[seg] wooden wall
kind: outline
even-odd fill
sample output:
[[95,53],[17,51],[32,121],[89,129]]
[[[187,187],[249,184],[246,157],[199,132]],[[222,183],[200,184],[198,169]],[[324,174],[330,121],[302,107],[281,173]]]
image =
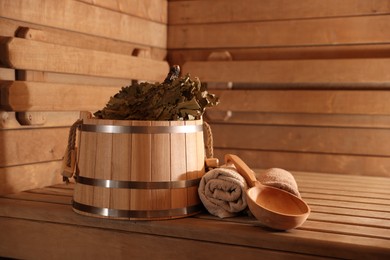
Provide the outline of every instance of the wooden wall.
[[102,108],[111,96],[134,79],[156,81],[162,81],[169,69],[166,59],[167,48],[167,0],[118,0],[114,1],[94,0],[33,0],[0,0],[0,168],[0,194],[15,192],[61,182],[60,168],[67,141],[69,127],[79,116],[79,111],[95,111]]
[[390,0],[298,0],[293,3],[281,0],[229,0],[195,1],[169,1],[168,53],[170,62],[183,65],[185,71],[210,83],[210,91],[220,95],[222,104],[206,113],[213,130],[216,154],[221,160],[226,152],[240,155],[252,167],[264,168],[277,167],[298,171],[313,171],[357,175],[390,176],[390,14]]
[[0,194],[49,185],[61,181],[59,171],[70,125],[78,118],[81,110],[94,111],[104,106],[109,96],[134,79],[161,81],[167,72],[169,63],[182,65],[184,71],[201,78],[221,97],[221,104],[206,115],[214,131],[216,155],[221,158],[227,151],[243,156],[250,166],[263,168],[278,167],[295,170],[364,175],[390,176],[389,144],[390,112],[389,98],[390,76],[390,4],[388,0],[296,0],[293,5],[281,0],[215,0],[211,1],[123,0],[110,1],[102,0],[0,0]]

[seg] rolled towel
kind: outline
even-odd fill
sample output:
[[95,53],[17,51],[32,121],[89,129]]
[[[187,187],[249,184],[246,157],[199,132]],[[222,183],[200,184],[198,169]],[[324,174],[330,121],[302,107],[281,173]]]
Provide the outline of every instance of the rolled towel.
[[301,197],[298,189],[298,186],[295,179],[291,173],[283,169],[277,168],[272,168],[260,173],[257,177],[257,178],[262,184],[282,189],[295,195],[299,197]]
[[245,179],[238,173],[234,167],[223,166],[223,167],[213,169],[207,172],[202,178],[199,185],[198,193],[203,204],[210,214],[217,216],[221,218],[232,217],[236,215],[240,212],[247,208],[247,204],[245,198],[245,192],[248,188]]

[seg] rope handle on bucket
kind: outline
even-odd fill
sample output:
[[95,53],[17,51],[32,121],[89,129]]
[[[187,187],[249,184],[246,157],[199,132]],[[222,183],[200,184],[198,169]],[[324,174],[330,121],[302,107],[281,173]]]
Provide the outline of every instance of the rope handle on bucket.
[[[79,119],[70,127],[67,148],[63,160],[62,170],[61,173],[63,177],[64,182],[68,183],[70,178],[75,174],[77,169],[76,160],[77,153],[76,142],[76,137],[77,129],[79,129],[83,122],[83,120]],[[204,121],[203,124],[203,128],[205,132],[205,139],[206,154],[205,163],[207,168],[213,168],[218,167],[218,159],[214,158],[213,141],[213,137],[211,128],[209,124]]]
[[206,142],[205,140],[206,152],[206,160],[205,158],[206,171],[207,171],[213,168],[217,168],[219,165],[219,160],[216,158],[214,158],[213,141],[213,136],[212,131],[210,125],[206,122],[204,120],[203,125],[203,127],[206,134],[205,136]]
[[77,155],[76,146],[76,134],[77,130],[81,125],[83,121],[82,119],[79,119],[71,126],[69,132],[67,148],[64,156],[63,161],[62,169],[61,173],[65,182],[68,183],[70,178],[75,174],[76,170],[76,153]]

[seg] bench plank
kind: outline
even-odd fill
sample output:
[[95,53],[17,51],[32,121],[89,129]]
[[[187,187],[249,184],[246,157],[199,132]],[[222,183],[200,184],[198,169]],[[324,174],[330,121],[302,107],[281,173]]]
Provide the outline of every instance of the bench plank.
[[55,72],[62,73],[79,74],[95,76],[129,79],[137,79],[158,81],[162,81],[165,77],[169,67],[167,62],[135,57],[129,55],[125,55],[65,46],[18,38],[7,37],[2,39],[2,54],[0,57],[2,63],[12,68],[26,70],[34,70]]
[[[200,214],[195,217],[166,221],[142,221],[138,222],[128,221],[104,220],[82,216],[72,212],[69,197],[73,185],[67,186],[57,185],[47,189],[43,189],[0,198],[0,225],[11,232],[16,228],[21,228],[29,234],[41,235],[34,240],[39,241],[46,238],[67,240],[67,236],[54,235],[54,231],[66,229],[66,232],[74,232],[69,227],[73,227],[80,232],[80,228],[85,231],[83,239],[91,242],[88,246],[95,247],[100,239],[90,239],[93,234],[88,231],[101,230],[109,240],[112,236],[118,236],[118,231],[123,235],[122,240],[132,240],[132,236],[136,234],[141,236],[136,238],[145,243],[142,237],[147,236],[151,238],[156,237],[165,245],[167,237],[175,240],[176,245],[181,245],[183,240],[192,242],[187,245],[195,251],[197,243],[212,245],[216,243],[222,246],[229,245],[231,252],[233,244],[245,252],[255,253],[253,250],[267,250],[270,255],[288,251],[291,256],[299,256],[306,257],[310,255],[342,258],[371,257],[386,257],[390,256],[388,221],[377,211],[372,211],[366,204],[376,207],[375,201],[368,200],[364,203],[354,203],[356,208],[346,213],[341,202],[331,195],[322,201],[334,202],[333,206],[318,206],[303,193],[303,198],[312,206],[312,213],[302,227],[286,232],[272,232],[258,225],[255,219],[248,217],[242,217],[230,218],[222,220],[207,214]],[[305,178],[322,182],[327,183],[327,174],[293,172],[299,184],[305,185]],[[389,180],[382,178],[370,178],[371,182],[376,186],[389,185]],[[363,183],[368,177],[354,176],[351,180],[356,184]],[[18,239],[23,233],[14,232],[12,237],[7,236],[7,243]],[[36,223],[44,223],[46,232],[35,232]],[[0,253],[15,254],[11,247],[0,247]],[[26,246],[26,252],[39,253],[42,244],[37,244],[34,250]],[[344,185],[344,190],[352,192],[347,181]],[[228,236],[219,236],[226,230],[230,230]],[[349,197],[360,196],[357,190],[355,195],[345,195]],[[78,236],[72,236],[72,240],[77,242]],[[195,242],[195,249],[189,245]],[[388,189],[382,187],[378,192]],[[1,242],[6,238],[0,236]],[[355,216],[355,212],[361,215]]]

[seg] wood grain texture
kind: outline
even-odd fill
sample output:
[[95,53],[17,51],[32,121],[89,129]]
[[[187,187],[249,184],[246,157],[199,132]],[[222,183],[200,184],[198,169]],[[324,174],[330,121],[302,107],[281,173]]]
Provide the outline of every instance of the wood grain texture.
[[128,14],[149,20],[167,24],[168,20],[168,11],[167,0],[114,0],[116,1],[108,0],[79,0],[79,1],[93,4],[93,5],[102,7]]
[[283,0],[267,0],[263,1],[251,0],[235,0],[231,1],[227,4],[225,0],[216,0],[212,1],[169,1],[169,21],[171,25],[180,24],[204,24],[228,22],[262,21],[285,20],[331,17],[338,17],[386,14],[390,12],[389,4],[386,0],[367,1],[363,0],[349,0],[341,2],[336,0],[329,0],[325,1],[317,0],[312,1],[306,0],[295,1],[293,5],[286,4]]
[[[22,258],[26,256],[44,258],[52,254],[61,254],[63,247],[47,247],[48,243],[63,241],[63,243],[76,242],[83,245],[82,249],[74,248],[66,256],[73,254],[82,254],[86,257],[104,258],[124,254],[139,257],[169,258],[177,256],[177,251],[173,254],[172,247],[178,247],[181,255],[193,258],[194,254],[204,259],[211,255],[227,259],[241,257],[251,259],[255,253],[269,258],[281,258],[308,259],[329,257],[338,258],[348,258],[371,257],[385,259],[390,255],[388,227],[390,216],[387,211],[390,204],[385,198],[390,195],[388,188],[389,178],[361,176],[345,176],[336,174],[309,172],[291,172],[296,179],[303,197],[310,205],[312,212],[307,221],[299,228],[286,232],[274,232],[259,225],[254,218],[243,216],[221,220],[208,214],[200,214],[195,217],[166,221],[147,221],[129,222],[88,218],[75,214],[71,210],[71,191],[73,186],[57,185],[53,187],[11,195],[0,198],[0,223],[2,230],[7,230],[10,235],[0,235],[0,255]],[[132,247],[138,243],[141,250],[144,243],[154,243],[153,251],[138,250]],[[14,249],[12,242],[30,241],[20,244],[21,250]],[[107,240],[103,251],[100,244]],[[33,242],[47,240],[46,244]],[[221,236],[228,229],[229,235]],[[255,169],[258,175],[262,170]],[[131,242],[131,247],[126,241]]]
[[21,70],[17,70],[17,75],[16,73],[17,80],[22,81],[34,81],[56,83],[74,84],[83,85],[92,85],[115,86],[126,86],[130,84],[132,80],[126,79],[111,78],[91,76],[73,74],[63,73],[56,73],[43,71]]
[[5,49],[4,54],[0,58],[2,63],[7,65],[12,68],[27,70],[35,70],[64,73],[117,78],[162,81],[169,70],[169,66],[166,62],[118,54],[91,50],[47,43],[16,38],[3,39],[2,49]]
[[[132,179],[131,172],[132,162],[131,158],[132,146],[132,135],[128,134],[116,134],[112,136],[112,150],[111,171],[111,175],[110,179],[115,180],[127,181]],[[111,189],[110,202],[110,207],[116,209],[127,210],[131,208],[131,189]],[[131,126],[133,121],[124,120],[116,120],[115,125]]]
[[345,90],[277,90],[238,90],[212,91],[220,97],[220,104],[214,108],[216,110],[246,112],[265,112],[288,113],[328,114],[331,115],[343,114],[364,115],[381,115],[385,116],[390,114],[390,105],[387,101],[390,97],[390,92],[386,91],[371,91],[355,90],[351,91]]
[[60,172],[62,161],[50,161],[48,162],[44,162],[14,166],[6,167],[0,167],[0,195],[6,194],[15,193],[31,189],[44,187],[63,182]]
[[[180,181],[187,180],[187,158],[186,149],[187,151],[186,142],[186,134],[182,133],[175,133],[171,135],[170,142],[171,152],[170,150],[171,156],[170,161],[171,173],[171,177],[170,175],[172,181]],[[186,189],[171,189],[171,204],[172,208],[181,208],[187,206],[188,196]],[[179,126],[183,123],[179,121],[170,121],[170,126]]]
[[[38,128],[61,127],[68,127],[72,125],[79,117],[79,111],[51,112],[41,112],[44,119],[43,124],[36,125],[32,124],[22,124],[18,118],[21,113],[15,112],[4,111],[0,111],[0,129],[5,130],[5,129],[9,130],[14,129],[34,129]],[[29,112],[21,112],[25,114],[29,114]],[[30,112],[33,113],[35,112]]]
[[0,17],[0,35],[4,37],[17,37],[61,45],[70,46],[80,48],[102,51],[128,55],[138,56],[137,53],[143,52],[148,54],[150,58],[158,60],[164,60],[167,53],[165,48],[155,47],[139,44],[115,40],[116,39],[104,38],[88,34],[53,28],[53,27],[44,26],[20,20],[11,20],[6,18]]
[[389,58],[390,56],[389,52],[390,44],[380,44],[373,43],[369,44],[361,44],[353,45],[349,44],[312,46],[301,46],[291,47],[287,46],[279,47],[253,47],[249,48],[241,47],[231,48],[221,47],[198,49],[170,49],[168,55],[168,60],[173,64],[178,64],[182,66],[186,61],[206,61],[213,52],[228,51],[236,61],[243,60],[289,60],[322,59],[338,59],[361,58]]
[[[170,147],[171,138],[170,134],[155,134],[151,136],[151,181],[156,182],[171,181],[171,145]],[[163,209],[167,209],[172,208],[171,204],[174,197],[172,197],[171,189],[157,189],[151,191],[151,198],[153,202],[151,209],[158,210]],[[151,126],[166,126],[170,124],[163,121],[152,121]]]
[[4,68],[0,68],[0,81],[11,81],[15,80],[15,71],[14,69]]
[[1,108],[5,110],[22,111],[76,111],[95,111],[104,107],[110,97],[120,90],[120,86],[116,87],[82,85],[78,85],[55,83],[36,82],[16,81],[11,82],[2,82],[0,89],[1,97]]
[[221,23],[209,24],[197,24],[173,25],[168,28],[168,49],[213,48],[241,48],[264,47],[309,46],[327,45],[350,44],[389,43],[389,17],[385,15],[379,15],[377,16],[365,16],[333,18],[313,19],[301,19],[281,21]]
[[67,0],[59,2],[54,0],[42,0],[32,3],[28,1],[20,0],[6,0],[0,2],[0,16],[15,20],[20,20],[31,23],[66,30],[90,34],[101,37],[130,42],[145,45],[163,48],[166,47],[167,28],[165,24],[158,23],[114,11],[104,8],[87,4],[79,1]]
[[69,128],[67,127],[51,129],[53,128],[26,129],[0,130],[0,167],[21,165],[62,159],[67,143],[67,139]]
[[198,61],[194,61],[185,63],[182,70],[198,77],[207,82],[237,82],[252,83],[275,84],[300,84],[304,85],[319,84],[330,86],[340,84],[353,86],[356,84],[368,84],[379,85],[387,83],[390,78],[386,69],[390,63],[390,59],[384,58],[373,59],[343,59],[311,60],[280,60],[258,61],[210,61],[206,62]]
[[308,113],[277,113],[269,112],[271,113],[263,112],[240,112],[228,110],[217,110],[217,107],[206,111],[205,119],[210,122],[217,123],[239,124],[252,125],[261,124],[259,125],[290,126],[306,126],[329,127],[340,127],[361,129],[368,128],[377,129],[386,128],[386,129],[390,127],[390,115],[368,115],[332,114]]
[[313,153],[291,152],[271,150],[260,150],[238,149],[222,148],[224,149],[214,148],[215,157],[223,160],[225,154],[229,153],[236,154],[239,156],[252,167],[265,168],[281,168],[292,171],[306,171],[328,173],[335,173],[343,175],[360,175],[375,176],[390,177],[389,168],[390,167],[389,158],[385,156],[381,156],[345,155],[340,155],[320,153]]
[[390,157],[390,153],[387,142],[390,138],[390,133],[389,128],[379,129],[362,128],[360,129],[352,127],[348,128],[338,127],[279,126],[267,125],[217,124],[212,124],[214,144],[215,148],[245,149],[250,150],[266,150],[303,152],[312,153],[324,153],[338,155],[355,155],[385,157]]

